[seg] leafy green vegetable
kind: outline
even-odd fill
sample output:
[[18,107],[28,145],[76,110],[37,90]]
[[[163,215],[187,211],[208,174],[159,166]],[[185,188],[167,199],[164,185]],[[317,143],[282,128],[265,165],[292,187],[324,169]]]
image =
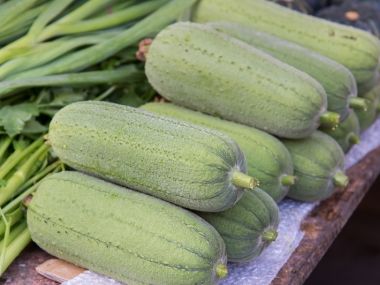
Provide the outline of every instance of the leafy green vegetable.
[[8,135],[12,137],[20,133],[24,128],[26,122],[30,120],[34,117],[39,115],[39,110],[37,105],[32,103],[23,103],[18,105],[10,106],[5,106],[0,109],[0,126],[2,126]]

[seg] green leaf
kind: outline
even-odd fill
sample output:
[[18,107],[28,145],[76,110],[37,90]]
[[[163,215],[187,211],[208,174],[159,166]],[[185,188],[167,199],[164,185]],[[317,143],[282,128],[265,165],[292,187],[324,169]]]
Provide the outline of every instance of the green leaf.
[[48,128],[40,123],[35,119],[32,119],[26,122],[22,131],[22,133],[26,135],[31,134],[36,134],[45,133],[48,129]]
[[0,125],[4,128],[8,135],[12,137],[16,135],[21,133],[25,125],[25,123],[34,117],[39,115],[39,111],[37,105],[32,103],[24,103],[19,105],[9,106],[5,106],[0,109]]
[[87,95],[85,93],[65,92],[61,92],[63,93],[59,93],[55,94],[54,98],[50,103],[50,105],[59,106],[65,106],[71,103],[72,103],[85,100]]

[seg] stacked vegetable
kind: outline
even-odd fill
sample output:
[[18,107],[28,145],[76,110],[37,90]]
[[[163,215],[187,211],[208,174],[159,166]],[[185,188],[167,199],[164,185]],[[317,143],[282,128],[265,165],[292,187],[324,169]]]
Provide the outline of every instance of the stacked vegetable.
[[[25,1],[1,3],[9,12],[36,11],[18,22],[9,21],[2,35],[4,46],[0,51],[0,102],[17,112],[17,132],[10,134],[14,124],[0,120],[11,138],[4,136],[0,149],[8,158],[0,169],[0,177],[8,179],[4,193],[4,223],[8,225],[4,244],[18,236],[19,219],[12,223],[11,213],[18,217],[22,198],[38,189],[28,206],[27,220],[32,239],[42,248],[56,256],[129,284],[214,284],[227,275],[226,262],[246,262],[258,256],[277,236],[279,213],[276,203],[287,197],[301,201],[312,202],[331,197],[336,187],[344,187],[349,183],[344,171],[344,153],[359,140],[359,133],[376,119],[380,97],[378,81],[380,42],[367,33],[300,14],[264,0],[203,0],[196,2],[191,0],[109,1]],[[152,40],[145,40],[139,45],[138,58],[145,61],[145,72],[151,86],[170,103],[147,103],[154,96],[149,86],[142,87],[145,97],[136,96],[133,101],[121,91],[146,84],[139,65],[131,56],[137,47],[137,41],[151,35],[156,37]],[[31,188],[27,188],[48,173],[59,170],[62,162],[74,170],[53,174]],[[189,16],[193,23],[178,23],[165,27],[182,14]],[[16,162],[11,162],[24,151],[20,144],[27,139],[29,152]],[[51,122],[45,143],[39,138],[47,122]],[[42,127],[32,135],[26,136],[30,125]],[[38,111],[25,113],[25,100]],[[104,13],[104,8],[111,4],[112,14]],[[48,145],[59,160],[48,154]],[[133,106],[104,102],[104,99]],[[10,203],[11,197],[21,193],[19,197]],[[24,245],[30,240],[26,231]],[[2,253],[14,253],[13,248]]]
[[0,227],[0,235],[2,239],[0,262],[0,272],[3,273],[17,255],[23,250],[30,240],[21,206],[22,200],[29,194],[35,191],[40,180],[48,174],[62,169],[62,164],[55,155],[48,152],[50,148],[43,139],[51,119],[58,110],[71,103],[86,100],[108,100],[135,105],[151,100],[154,95],[153,90],[146,83],[143,70],[135,58],[136,46],[140,38],[153,34],[174,20],[182,11],[190,6],[194,1],[176,1],[167,5],[167,0],[135,1],[94,0],[90,1],[56,0],[52,1],[21,0],[0,2],[0,90],[0,177],[2,217]]

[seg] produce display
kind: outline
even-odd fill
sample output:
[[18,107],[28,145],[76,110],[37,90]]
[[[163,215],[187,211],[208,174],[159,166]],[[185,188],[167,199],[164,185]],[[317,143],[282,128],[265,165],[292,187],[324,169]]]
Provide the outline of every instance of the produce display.
[[239,23],[279,37],[311,49],[340,63],[351,70],[358,84],[359,88],[364,87],[368,88],[368,84],[372,82],[376,75],[376,71],[379,67],[380,49],[380,44],[378,39],[370,34],[361,30],[353,28],[296,12],[266,0],[241,0],[237,1],[221,0],[201,0],[194,8],[191,19],[196,22],[205,23],[205,22],[226,21]]
[[348,177],[343,173],[344,161],[344,153],[336,141],[329,136],[321,132],[317,131],[308,138],[301,140],[282,140],[292,157],[294,168],[294,172],[297,178],[295,185],[291,186],[289,191],[288,196],[294,199],[302,201],[318,201],[326,198],[332,195],[335,187],[345,187],[348,183]]
[[[360,143],[360,126],[358,118],[354,111],[351,110],[347,118],[337,127],[331,130],[325,130],[324,132],[336,140],[336,141],[340,146],[344,152],[348,152],[351,147],[356,144]],[[368,111],[363,111],[364,114]]]
[[357,98],[357,88],[355,79],[350,71],[342,65],[328,58],[301,46],[273,36],[238,24],[230,23],[212,23],[211,25],[217,30],[232,36],[258,48],[278,59],[306,73],[318,81],[326,91],[328,103],[328,110],[340,114],[342,121],[348,116],[349,111],[349,107],[360,109],[366,108],[365,101],[361,98]]
[[289,153],[282,143],[274,137],[262,131],[246,126],[223,120],[171,104],[153,103],[149,103],[142,106],[144,110],[199,125],[221,131],[236,141],[242,149],[247,160],[247,169],[249,175],[258,179],[260,183],[260,187],[265,191],[277,202],[281,201],[287,194],[290,186],[294,184],[296,179],[293,175],[293,164]]
[[300,13],[266,0],[80,0],[0,0],[0,276],[31,241],[53,256],[127,284],[185,285],[216,284],[228,275],[229,262],[244,263],[254,260],[283,233],[280,210],[291,199],[301,202],[316,202],[331,197],[336,189],[348,186],[349,178],[344,171],[344,153],[360,140],[360,133],[368,129],[380,114],[380,41],[370,33]]
[[228,260],[234,262],[242,262],[249,261],[260,255],[263,250],[272,242],[276,240],[277,236],[277,229],[279,222],[279,211],[275,202],[263,191],[258,188],[253,191],[245,193],[241,200],[232,208],[219,213],[199,213],[199,215],[212,225],[220,234],[225,242],[226,246]]
[[27,219],[32,238],[37,244],[50,253],[71,262],[110,276],[129,284],[211,284],[227,274],[225,245],[221,237],[213,227],[194,214],[169,203],[135,191],[129,190],[87,175],[75,172],[63,172],[51,176],[42,182],[28,209]]
[[[218,115],[226,119],[261,129],[275,135],[290,138],[300,138],[309,136],[321,123],[336,125],[340,119],[338,114],[326,113],[327,100],[325,91],[317,81],[306,74],[270,56],[255,48],[204,25],[189,23],[177,23],[160,32],[149,48],[145,69],[149,81],[156,90],[163,96],[173,102],[180,105],[214,115]],[[271,113],[283,114],[281,120],[277,120]]]
[[380,113],[380,83],[379,83],[368,92],[361,95],[361,97],[365,98],[366,102],[367,102],[368,108],[367,110],[356,110],[355,112],[359,120],[361,132],[369,128],[370,126],[376,119]]
[[189,209],[214,212],[230,208],[241,198],[244,189],[252,189],[256,187],[257,181],[246,174],[246,163],[244,155],[237,144],[227,136],[219,132],[149,113],[142,110],[106,102],[88,101],[71,104],[59,111],[52,120],[49,129],[48,141],[54,152],[64,163],[74,168],[138,190]]

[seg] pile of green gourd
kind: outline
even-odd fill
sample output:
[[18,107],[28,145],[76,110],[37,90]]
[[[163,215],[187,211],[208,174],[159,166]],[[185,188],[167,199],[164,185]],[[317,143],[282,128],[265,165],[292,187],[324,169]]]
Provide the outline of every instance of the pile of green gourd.
[[360,130],[367,129],[376,118],[379,110],[380,88],[378,81],[380,46],[379,40],[365,32],[300,14],[264,0],[200,0],[190,12],[192,22],[175,23],[160,32],[146,50],[145,72],[150,83],[160,95],[172,103],[149,103],[137,109],[111,103],[90,101],[71,104],[57,113],[51,122],[47,141],[56,155],[66,164],[75,170],[55,174],[43,180],[28,208],[28,224],[34,241],[51,254],[129,284],[214,284],[227,275],[226,262],[246,262],[258,256],[278,236],[279,212],[276,204],[286,197],[305,202],[318,201],[332,196],[336,187],[346,187],[349,181],[344,172],[344,155],[359,139]]

